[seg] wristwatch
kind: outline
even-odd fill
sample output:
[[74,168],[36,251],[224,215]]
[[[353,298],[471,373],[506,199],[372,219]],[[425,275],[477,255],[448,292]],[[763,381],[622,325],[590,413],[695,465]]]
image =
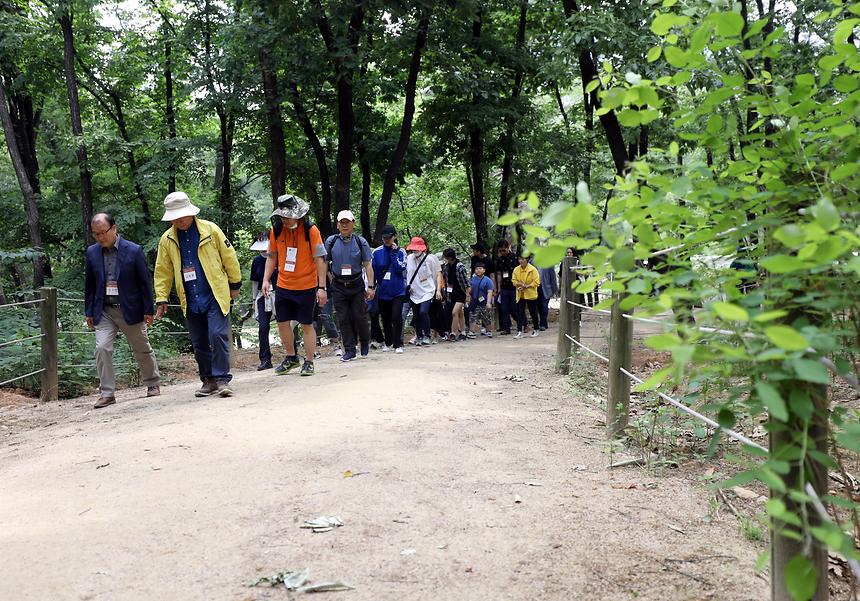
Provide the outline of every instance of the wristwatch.
[[375,290],[376,286],[374,285],[370,286],[368,286],[368,289],[373,290]]

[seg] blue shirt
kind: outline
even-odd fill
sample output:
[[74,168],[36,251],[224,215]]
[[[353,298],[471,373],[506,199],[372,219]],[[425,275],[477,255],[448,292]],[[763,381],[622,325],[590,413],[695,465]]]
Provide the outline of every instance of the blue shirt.
[[[188,230],[177,230],[183,274],[183,280],[187,301],[187,311],[195,313],[206,313],[210,305],[215,299],[199,259],[198,251],[200,235],[195,221]],[[196,278],[186,282],[185,277],[186,269],[194,267]]]
[[491,279],[485,275],[479,278],[477,275],[473,275],[470,281],[471,293],[471,303],[470,307],[474,307],[480,304],[482,305],[486,305],[489,291],[495,290]]
[[383,245],[372,252],[372,265],[376,287],[376,297],[380,300],[389,300],[406,295],[406,252],[401,248],[395,249]]
[[[354,233],[346,240],[339,234],[329,237],[326,241],[326,249],[331,266],[332,275],[336,277],[351,278],[361,277],[362,271],[362,263],[371,261],[371,253],[368,243],[360,236]],[[344,266],[349,266],[348,273],[344,273]]]

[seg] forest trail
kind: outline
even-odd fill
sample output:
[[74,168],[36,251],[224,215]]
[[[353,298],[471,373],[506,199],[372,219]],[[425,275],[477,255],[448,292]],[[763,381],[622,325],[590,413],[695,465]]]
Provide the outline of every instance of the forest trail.
[[[97,412],[79,406],[66,409],[57,423],[8,436],[0,450],[0,600],[242,600],[300,598],[279,588],[247,586],[262,577],[309,568],[312,582],[343,580],[355,590],[328,594],[343,600],[617,600],[766,599],[768,584],[753,572],[758,549],[742,537],[734,517],[724,514],[710,518],[709,492],[688,475],[653,475],[640,468],[607,469],[600,409],[571,395],[566,379],[552,373],[556,334],[553,327],[538,338],[477,340],[372,356],[346,364],[332,358],[319,360],[315,377],[273,376],[272,371],[238,373],[232,398],[194,399],[195,382],[166,387],[158,399],[140,398],[141,389],[120,392],[117,405]],[[346,525],[324,534],[298,528],[305,521],[321,516],[338,516]]]

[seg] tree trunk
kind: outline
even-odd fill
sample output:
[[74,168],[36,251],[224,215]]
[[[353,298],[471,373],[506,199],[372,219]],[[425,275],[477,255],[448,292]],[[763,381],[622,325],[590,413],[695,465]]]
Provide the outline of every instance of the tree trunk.
[[[509,115],[505,120],[506,126],[501,145],[504,151],[500,189],[500,200],[497,215],[501,216],[509,210],[510,181],[512,172],[514,149],[514,131],[516,119]],[[516,53],[521,53],[524,47],[526,31],[526,21],[528,2],[524,0],[520,4],[520,9],[516,42]],[[519,99],[521,92],[524,74],[522,63],[518,61],[511,96],[511,104],[515,105]],[[564,111],[557,85],[556,86],[556,95],[566,126],[567,124],[567,117]],[[479,236],[479,241],[486,242],[486,240],[481,240]]]
[[594,106],[591,95],[585,92],[586,85],[583,79],[583,94],[585,114],[586,146],[585,156],[583,162],[583,179],[588,186],[591,187],[591,169],[594,152],[595,143],[594,132]]
[[36,128],[42,110],[34,111],[33,100],[29,94],[23,93],[7,93],[9,111],[16,138],[17,146],[31,186],[37,195],[41,194],[39,175],[39,165],[36,152]]
[[72,132],[76,140],[76,155],[80,173],[81,187],[82,225],[85,240],[87,244],[94,244],[94,239],[89,227],[93,211],[93,202],[92,179],[88,166],[87,151],[83,135],[78,92],[75,71],[75,53],[72,24],[72,19],[68,0],[61,2],[62,12],[58,18],[63,32],[64,44],[64,68],[71,116]]
[[166,17],[162,17],[165,19],[164,64],[165,94],[165,119],[168,131],[168,162],[167,173],[168,177],[167,188],[168,194],[176,191],[177,167],[177,148],[176,144],[177,134],[174,100],[172,65],[172,45],[168,36]]
[[222,216],[222,226],[226,235],[230,236],[233,229],[233,205],[231,179],[231,169],[233,138],[235,127],[235,113],[231,110],[218,109],[220,136],[221,177],[220,181],[219,204]]
[[332,203],[330,174],[326,160],[325,152],[306,111],[300,97],[297,85],[294,81],[289,81],[288,86],[290,100],[294,110],[295,117],[301,126],[315,157],[319,171],[322,202],[320,220],[318,224],[322,234],[326,236],[333,232],[331,221],[331,207]]
[[359,164],[362,176],[362,189],[360,209],[360,223],[363,234],[370,243],[375,243],[380,240],[371,229],[370,208],[371,180],[371,168],[366,156],[366,152],[362,141],[358,145]]
[[473,126],[469,133],[469,161],[472,183],[472,209],[474,217],[476,240],[482,243],[486,243],[488,238],[487,231],[487,209],[484,191],[483,160],[483,145],[482,132],[480,128]]
[[260,48],[260,57],[265,105],[268,126],[271,190],[273,201],[285,193],[286,162],[285,137],[279,99],[277,76],[272,65],[271,49],[267,48]]
[[27,216],[27,231],[30,244],[39,255],[33,262],[34,275],[33,277],[34,289],[44,285],[45,269],[45,263],[42,254],[42,243],[39,228],[39,218],[37,202],[37,195],[32,186],[18,147],[11,117],[8,111],[8,101],[2,79],[0,79],[0,119],[5,135],[7,146],[19,186],[24,197]]
[[389,215],[390,204],[403,161],[410,141],[415,109],[415,98],[418,78],[423,52],[426,46],[429,24],[431,15],[429,9],[420,16],[417,27],[416,38],[411,58],[405,91],[404,110],[398,142],[385,177],[377,215],[374,239],[378,239],[382,228],[387,222]]

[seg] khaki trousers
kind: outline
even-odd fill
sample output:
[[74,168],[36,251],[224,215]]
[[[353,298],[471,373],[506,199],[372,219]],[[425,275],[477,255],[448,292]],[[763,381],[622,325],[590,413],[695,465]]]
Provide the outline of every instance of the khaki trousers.
[[95,326],[96,342],[95,358],[100,384],[100,394],[102,398],[115,396],[116,382],[113,361],[114,342],[117,330],[121,330],[126,338],[133,352],[143,378],[143,382],[147,387],[160,385],[160,376],[154,354],[149,342],[144,322],[132,325],[126,323],[119,307],[104,306],[100,322]]

